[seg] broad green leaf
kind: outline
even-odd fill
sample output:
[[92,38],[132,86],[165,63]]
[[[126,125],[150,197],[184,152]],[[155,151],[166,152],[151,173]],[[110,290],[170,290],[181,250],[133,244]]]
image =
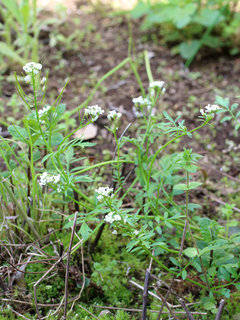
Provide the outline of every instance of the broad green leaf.
[[79,231],[80,235],[82,236],[83,240],[87,240],[89,235],[92,231],[88,226],[87,223],[84,222],[81,226],[80,230]]
[[23,128],[19,126],[10,125],[8,128],[8,131],[12,136],[14,138],[17,140],[27,143],[28,141],[27,142],[28,137],[28,133],[27,133],[26,129]]
[[202,25],[206,27],[211,27],[214,23],[215,25],[224,20],[225,20],[224,16],[221,14],[219,10],[214,10],[206,8],[205,8],[201,10],[198,15],[195,16],[193,20],[194,22]]
[[198,181],[194,182],[190,182],[189,185],[189,189],[188,187],[189,190],[194,189],[200,186],[201,185],[203,184],[200,182],[196,182]]
[[202,269],[200,264],[195,261],[194,262],[193,260],[192,265],[198,272],[202,272]]
[[149,3],[141,1],[138,2],[138,3],[130,13],[132,17],[132,18],[136,19],[141,17],[147,13],[148,13],[149,9],[150,9],[150,7]]
[[175,6],[164,6],[166,7],[159,8],[159,10],[155,13],[148,14],[143,24],[142,25],[141,29],[146,29],[150,27],[155,24],[160,24],[164,22],[172,22],[173,18],[174,19],[178,12],[178,8]]
[[213,36],[209,35],[204,41],[203,44],[211,48],[218,48],[222,46],[224,44],[219,37],[215,36]]
[[59,145],[62,141],[63,139],[63,135],[61,133],[57,132],[58,133],[53,134],[51,141],[51,146],[55,146]]
[[194,247],[190,247],[188,248],[183,251],[185,255],[189,257],[190,258],[192,258],[198,255],[197,249]]
[[182,278],[184,281],[187,277],[187,271],[184,269],[182,272]]
[[178,184],[176,185],[175,185],[173,189],[180,190],[187,190],[187,185],[185,184]]
[[190,3],[181,8],[179,6],[178,10],[173,18],[173,22],[176,27],[180,29],[181,29],[188,25],[192,20],[192,19],[197,7],[196,4],[192,3]]
[[205,310],[210,310],[215,309],[215,304],[213,302],[207,301],[209,302],[205,302],[203,306],[204,306]]
[[66,105],[64,104],[59,104],[56,108],[55,113],[56,111],[56,119],[59,120],[62,116],[64,113],[66,109]]
[[199,50],[201,46],[201,42],[198,40],[192,40],[188,42],[184,42],[179,45],[179,52],[182,57],[186,59],[188,59],[192,57],[195,53],[195,52]]
[[16,52],[5,43],[4,42],[0,42],[0,55],[6,56],[18,62],[23,65],[25,64],[25,60],[19,56]]
[[207,218],[200,218],[199,221],[200,230],[201,236],[202,236],[204,241],[208,242],[212,240],[212,234],[210,226],[211,226],[211,220]]
[[179,184],[175,185],[173,189],[178,190],[185,190],[183,191],[194,189],[200,186],[203,183],[197,182],[190,182],[188,188],[186,184]]
[[178,262],[175,258],[171,257],[169,258],[171,262],[175,265],[179,267],[181,267],[181,263],[180,265],[179,260]]

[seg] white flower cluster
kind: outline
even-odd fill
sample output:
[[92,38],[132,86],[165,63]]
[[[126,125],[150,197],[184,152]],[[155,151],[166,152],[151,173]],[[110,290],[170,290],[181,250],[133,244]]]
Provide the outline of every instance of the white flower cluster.
[[[141,106],[146,106],[148,111],[150,111],[152,107],[151,102],[149,98],[150,97],[143,98],[142,96],[138,96],[140,97],[134,98],[132,100],[134,104],[133,108],[133,112],[136,117],[140,117],[143,116],[143,113],[137,110]],[[151,115],[154,116],[155,111],[156,110],[152,109]]]
[[111,110],[113,111],[110,111],[107,117],[108,119],[108,120],[112,121],[110,120],[115,120],[115,119],[117,120],[121,118],[122,114],[122,113],[114,111],[116,110]]
[[207,115],[213,116],[215,112],[221,109],[223,109],[217,105],[212,105],[208,104],[204,109],[200,109],[200,113],[204,116],[209,116]]
[[136,106],[136,104],[143,105],[149,105],[151,103],[149,99],[150,98],[143,98],[142,96],[138,96],[140,97],[134,98],[133,97],[132,101]]
[[42,109],[41,109],[38,111],[39,115],[39,117],[41,117],[51,109],[51,107],[52,106],[48,105],[46,106]]
[[165,82],[163,81],[154,81],[150,83],[149,86],[151,88],[159,88],[160,89],[164,87]]
[[57,184],[60,180],[61,177],[60,174],[56,175],[51,175],[46,172],[44,172],[40,177],[38,181],[40,186],[43,186],[49,183]]
[[47,79],[45,78],[47,77],[43,77],[41,81],[41,84],[44,85]]
[[[23,69],[27,74],[31,74],[34,73],[32,74],[37,75],[42,68],[42,65],[40,63],[30,62],[31,63],[27,63],[23,68]],[[27,79],[29,79],[28,77]]]
[[99,201],[103,199],[105,197],[112,197],[114,196],[109,194],[113,192],[113,188],[105,187],[100,187],[97,189],[95,189],[95,192],[99,194],[99,196],[97,196],[97,198]]
[[113,212],[110,212],[105,216],[104,220],[108,223],[113,223],[115,221],[119,221],[121,220],[121,216],[120,215]]
[[28,75],[27,76],[26,75],[24,79],[26,83],[30,83],[31,81],[31,77],[32,76]]
[[92,106],[88,106],[85,110],[85,115],[91,115],[92,117],[92,121],[96,121],[100,115],[104,113],[104,110],[100,107],[98,105],[94,105]]

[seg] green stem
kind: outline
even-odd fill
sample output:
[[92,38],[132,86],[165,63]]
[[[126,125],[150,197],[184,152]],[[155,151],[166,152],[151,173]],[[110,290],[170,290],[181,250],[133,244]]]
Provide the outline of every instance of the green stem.
[[148,78],[148,79],[150,83],[153,82],[153,78],[150,65],[149,55],[147,51],[145,49],[144,53],[145,65]]
[[120,160],[108,160],[110,161],[101,162],[88,167],[79,171],[73,173],[77,175],[78,175],[93,169],[99,167],[111,164],[115,164],[116,163],[117,165],[118,161],[120,163],[132,163],[133,165],[134,161]]
[[[147,185],[147,191],[149,188],[150,181],[152,169],[155,161],[159,153],[169,145],[173,142],[182,137],[188,134],[186,133],[180,134],[182,135],[177,136],[166,143],[156,152],[151,161],[149,170],[148,174]],[[198,127],[191,130],[187,133],[192,133],[198,130],[206,125],[210,120],[207,120],[204,122],[199,126]]]

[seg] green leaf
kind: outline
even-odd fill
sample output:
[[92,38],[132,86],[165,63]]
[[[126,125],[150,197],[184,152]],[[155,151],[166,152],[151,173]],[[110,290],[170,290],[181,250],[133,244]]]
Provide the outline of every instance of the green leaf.
[[182,272],[182,278],[184,281],[187,277],[187,271],[184,269]]
[[18,62],[23,65],[25,64],[25,60],[19,56],[16,52],[17,51],[15,51],[5,43],[4,42],[0,42],[0,55],[2,55],[10,58]]
[[29,29],[28,28],[29,19],[30,15],[29,16],[30,12],[30,6],[27,0],[27,2],[26,2],[25,0],[25,2],[21,8],[21,10],[20,11],[23,19],[22,23],[23,22],[25,30]]
[[209,35],[204,41],[203,44],[211,48],[218,48],[222,46],[223,46],[224,43],[223,43],[219,37],[215,36],[213,36]]
[[23,128],[19,126],[10,125],[8,128],[8,131],[14,139],[27,143],[28,143],[27,138],[28,140],[28,134],[26,130],[26,129]]
[[237,108],[239,104],[238,103],[234,103],[233,105],[232,103],[231,110],[232,112]]
[[190,247],[188,248],[183,251],[185,255],[189,257],[190,258],[192,258],[198,255],[197,249],[194,247]]
[[58,133],[54,133],[51,139],[51,146],[55,146],[59,145],[62,141],[63,139],[63,135],[61,133],[57,132]]
[[2,4],[6,7],[13,17],[15,17],[20,24],[22,24],[22,18],[18,7],[17,2],[16,0],[1,0]]
[[56,120],[58,121],[63,115],[64,114],[66,109],[66,105],[64,104],[60,104],[56,107],[55,112],[56,113],[55,120]]
[[193,181],[195,182],[190,182],[189,185],[189,189],[188,187],[189,190],[194,189],[200,186],[201,185],[203,184],[201,182]]
[[230,116],[226,116],[222,119],[221,120],[220,122],[223,123],[232,119],[232,117]]
[[239,110],[236,115],[237,118],[240,117],[240,110]]
[[150,6],[148,2],[139,1],[138,3],[130,13],[132,17],[132,18],[136,19],[141,17],[146,14],[147,14],[150,9]]
[[170,115],[165,111],[164,110],[163,114],[166,119],[170,121],[168,122],[174,123],[174,121]]
[[181,265],[175,258],[171,257],[169,258],[171,262],[175,265],[179,267],[181,267]]
[[224,20],[225,20],[224,16],[222,15],[221,14],[219,10],[214,10],[206,8],[205,8],[201,10],[198,15],[195,16],[193,20],[194,22],[204,26],[207,27],[211,27],[214,23],[215,25]]
[[73,158],[74,154],[74,149],[71,147],[69,147],[64,153],[67,165],[71,165],[70,164]]
[[192,20],[192,19],[197,7],[196,4],[190,3],[181,8],[179,6],[178,11],[174,16],[173,21],[174,25],[179,29],[181,29],[188,25]]
[[194,262],[193,260],[192,265],[198,272],[202,272],[202,269],[200,264],[195,261]]
[[42,158],[41,162],[43,163],[51,157],[54,155],[51,153],[52,154],[48,154]]
[[215,309],[215,304],[213,302],[209,301],[207,302],[205,302],[203,306],[204,306],[205,310],[210,310]]
[[180,190],[187,190],[187,185],[185,184],[178,184],[174,186],[173,189]]
[[227,109],[229,108],[229,100],[230,99],[226,98],[225,99],[219,96],[216,96],[215,99],[216,104],[217,104]]
[[197,182],[190,182],[188,188],[186,184],[179,184],[175,185],[173,189],[178,190],[185,190],[183,191],[194,189],[200,186],[203,183]]
[[87,223],[84,222],[81,226],[80,230],[79,231],[80,235],[82,236],[83,240],[87,240],[89,235],[92,231],[88,226]]
[[212,234],[210,226],[211,226],[211,220],[207,218],[200,218],[199,221],[200,230],[201,236],[202,236],[204,241],[209,242],[212,240]]
[[190,58],[199,50],[201,46],[201,42],[198,40],[192,40],[188,42],[182,42],[179,46],[179,52],[181,56],[185,59],[189,59]]
[[75,183],[78,182],[92,182],[94,181],[90,176],[86,175],[80,175],[82,176],[78,176],[74,177],[74,181]]

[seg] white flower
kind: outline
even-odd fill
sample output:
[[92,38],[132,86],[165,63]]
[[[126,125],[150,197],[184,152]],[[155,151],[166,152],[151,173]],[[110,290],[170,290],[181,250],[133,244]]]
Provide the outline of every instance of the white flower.
[[138,229],[137,231],[136,229],[133,233],[134,235],[138,235],[139,233]]
[[27,74],[32,73],[36,75],[37,75],[42,68],[42,65],[40,63],[30,62],[31,63],[27,63],[23,68],[23,69]]
[[26,83],[30,83],[31,81],[31,77],[32,76],[28,75],[27,76],[26,75],[24,79]]
[[97,198],[99,201],[103,199],[105,197],[111,197],[114,195],[109,196],[111,195],[109,194],[113,192],[113,188],[105,187],[100,187],[97,189],[95,189],[95,192],[99,194],[99,196],[97,196]]
[[89,107],[85,109],[85,115],[91,115],[92,117],[92,121],[96,121],[98,119],[99,115],[103,114],[104,112],[104,110],[100,107],[98,105],[95,105],[91,106],[87,106]]
[[114,221],[112,217],[113,216],[113,212],[111,212],[107,214],[104,219],[107,223],[112,223]]
[[140,96],[136,98],[131,99],[133,100],[131,101],[135,104],[145,105],[146,104],[150,104],[150,102],[149,98],[144,98],[141,96]]
[[154,81],[150,83],[149,86],[151,88],[159,88],[160,89],[164,87],[165,82],[163,81]]
[[115,221],[120,221],[121,220],[121,216],[119,214],[115,214],[117,215],[113,215],[115,216],[113,217]]
[[121,220],[121,216],[118,214],[114,214],[114,212],[110,211],[112,212],[110,212],[105,216],[104,220],[108,223],[113,223],[115,221],[119,221]]
[[107,117],[109,121],[110,119],[110,121],[116,119],[117,120],[121,118],[122,115],[119,111],[118,113],[114,110],[110,111]]
[[46,106],[42,109],[41,109],[38,111],[39,115],[39,117],[41,117],[52,108],[50,107],[52,106],[48,105]]
[[212,105],[208,104],[204,109],[200,109],[200,114],[201,112],[202,116],[206,116],[205,117],[209,115],[212,116],[214,116],[214,113],[219,110],[222,109],[222,108],[217,105]]
[[47,77],[43,77],[41,81],[41,84],[44,85],[47,79],[45,78]]
[[51,175],[46,172],[45,172],[41,175],[40,176],[38,182],[40,186],[43,186],[49,183],[57,184],[60,180],[61,177],[60,174],[56,175]]
[[112,233],[112,234],[117,235],[117,230],[113,230]]
[[60,180],[61,177],[59,173],[58,175],[51,177],[53,178],[52,181],[54,184],[57,184]]

